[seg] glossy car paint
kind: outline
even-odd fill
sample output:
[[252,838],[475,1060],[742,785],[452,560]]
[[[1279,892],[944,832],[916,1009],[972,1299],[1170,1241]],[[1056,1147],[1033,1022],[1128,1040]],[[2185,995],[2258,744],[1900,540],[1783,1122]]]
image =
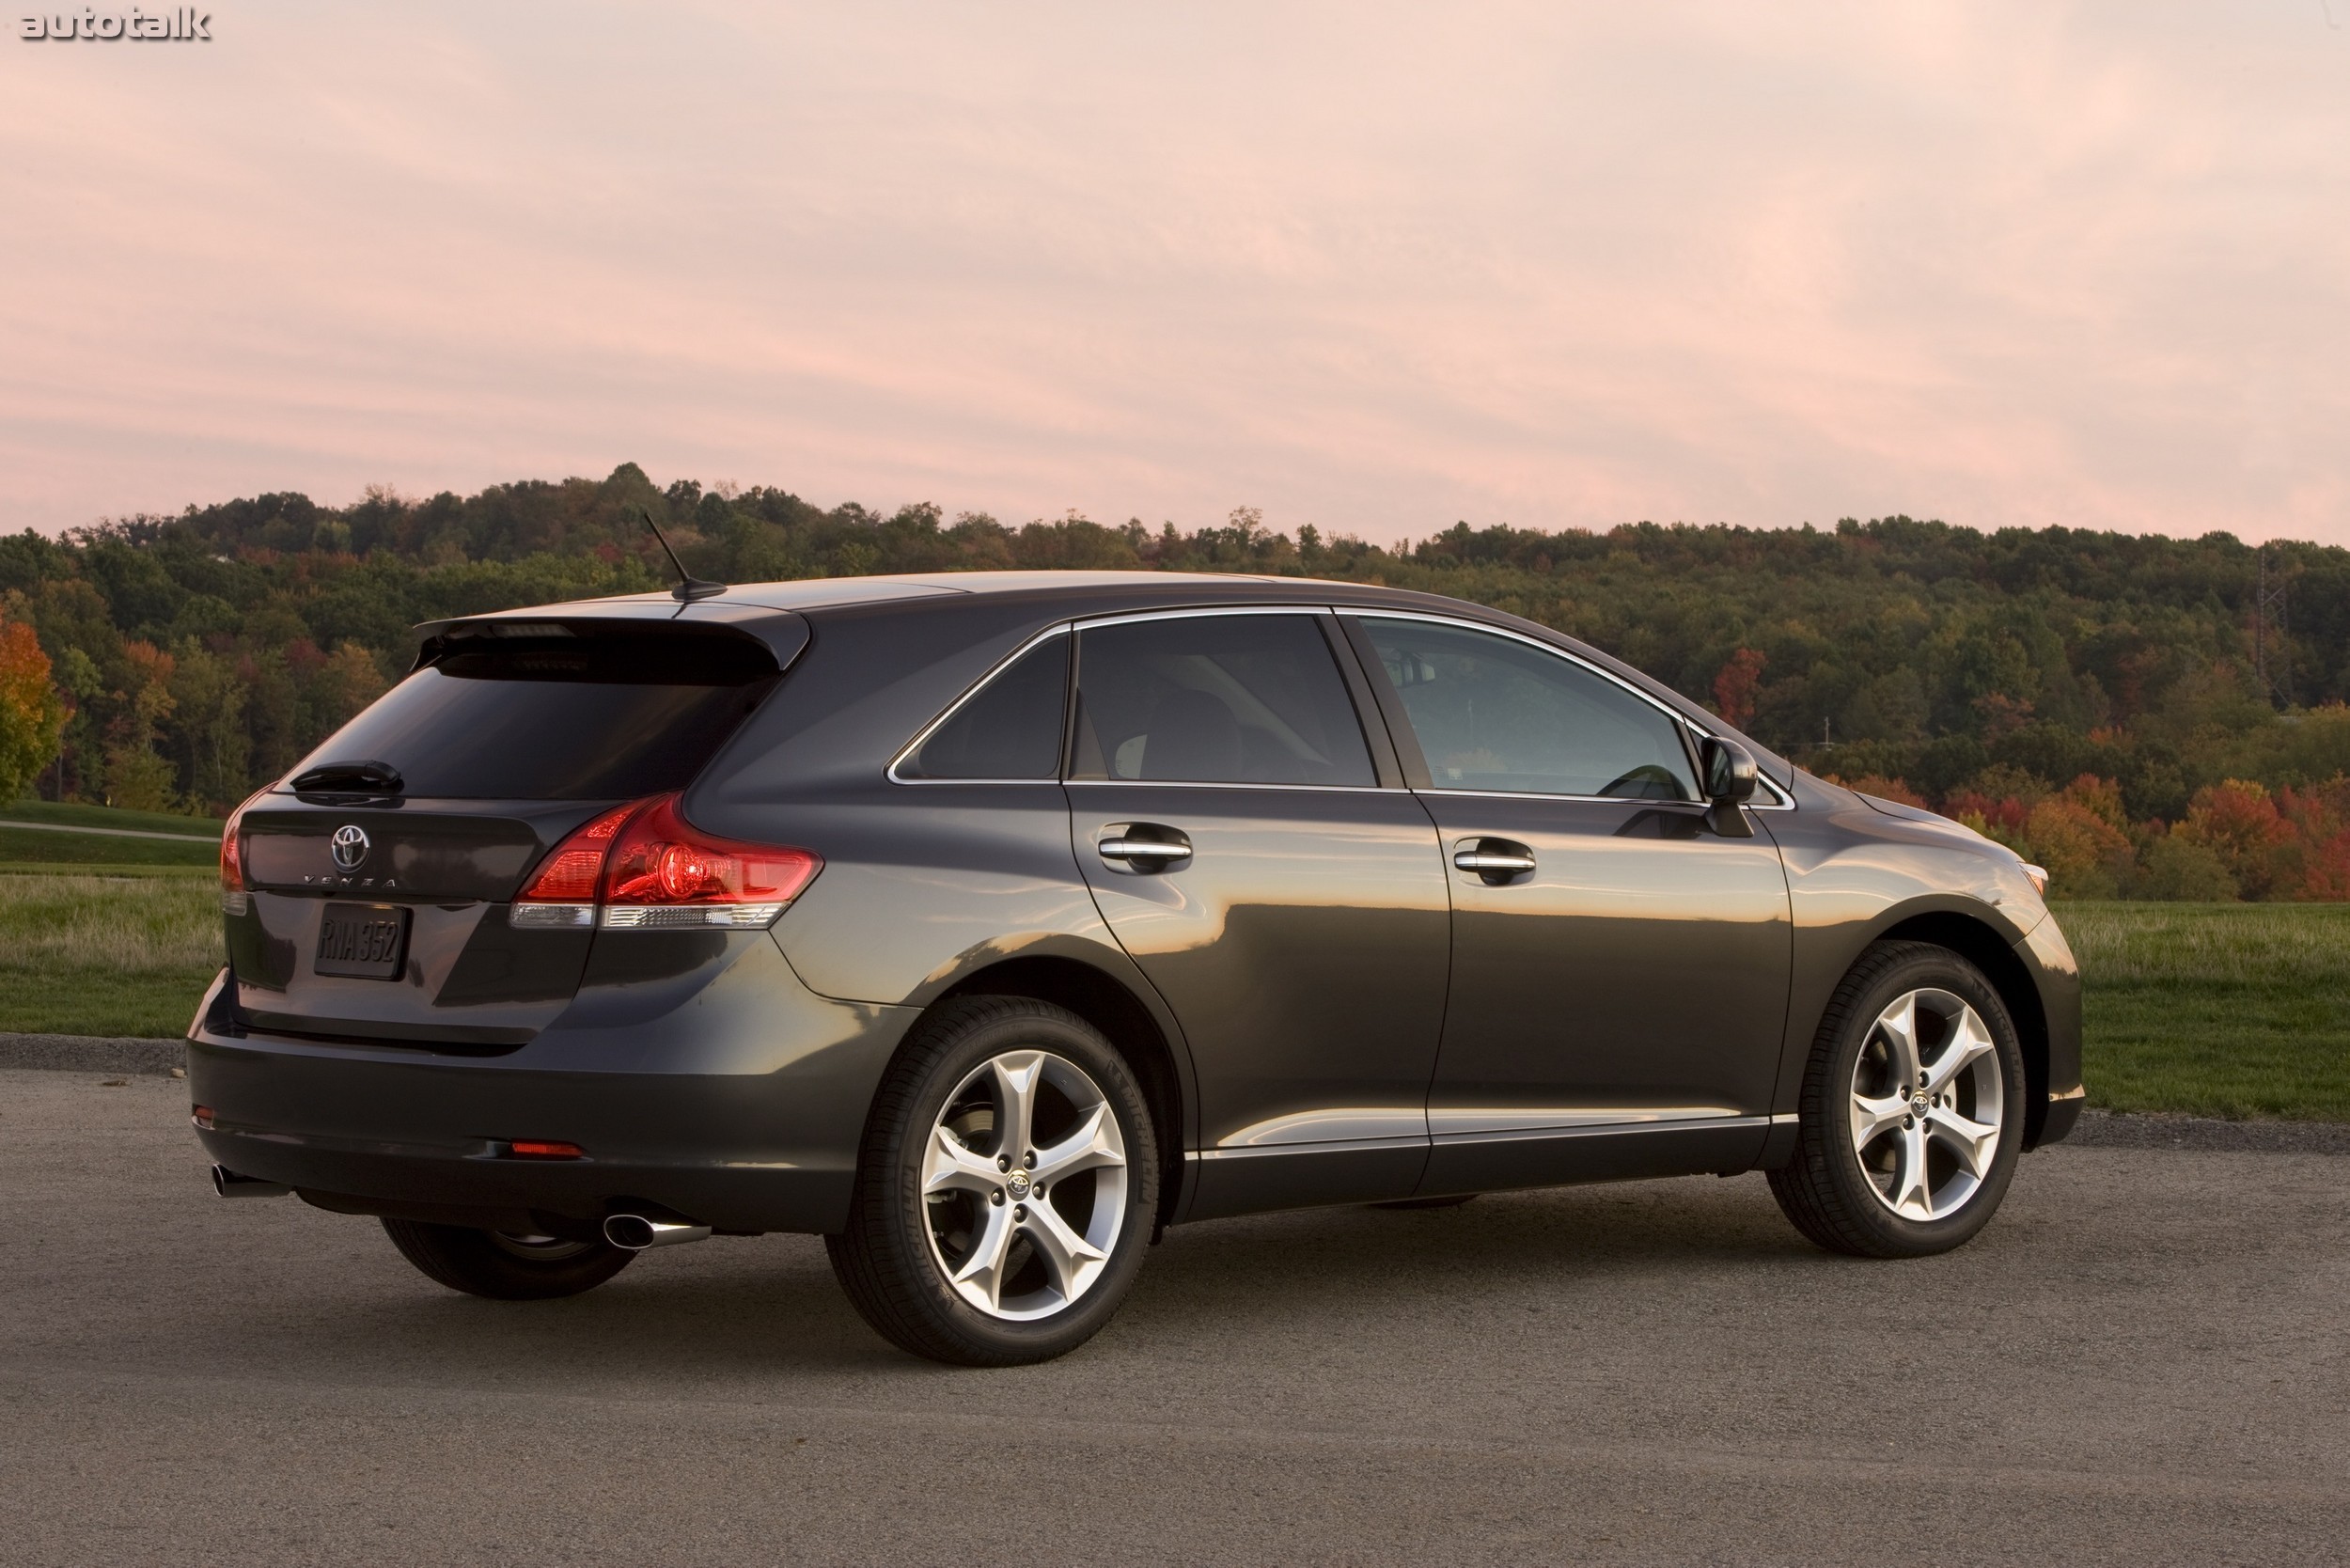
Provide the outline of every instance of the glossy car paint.
[[[1411,1196],[1420,1180],[1428,1152],[1426,1105],[1445,1015],[1449,912],[1434,826],[1403,791],[1255,788],[1074,782],[1069,785],[1077,856],[1111,930],[1184,1027],[1199,1090],[1196,1140],[1202,1163],[1193,1217],[1316,1201]],[[1187,862],[1142,871],[1104,860],[1093,846],[1139,826],[1183,834],[1195,852]]]
[[1428,1104],[1438,1152],[1430,1177],[1438,1188],[1470,1190],[1576,1180],[1588,1159],[1614,1156],[1618,1146],[1587,1136],[1595,1127],[1721,1135],[1713,1160],[1745,1168],[1759,1152],[1777,1083],[1791,956],[1788,888],[1768,832],[1727,839],[1710,827],[1700,806],[1434,794],[1425,797],[1449,849],[1496,839],[1529,850],[1538,869],[1505,880],[1453,869],[1453,961],[1442,1055]]
[[[217,1119],[200,1137],[218,1162],[337,1209],[578,1234],[626,1205],[738,1231],[838,1229],[873,1091],[907,1028],[940,998],[972,990],[1036,995],[1085,1013],[1134,1059],[1166,1135],[1165,1218],[1602,1176],[1740,1168],[1786,1157],[1802,1066],[1826,998],[1859,950],[1883,933],[1919,934],[1962,948],[1999,983],[2027,1043],[2034,1137],[2062,1137],[2078,1105],[2078,988],[2069,953],[2012,854],[1953,826],[1895,815],[1753,748],[1792,809],[1753,812],[1754,839],[1687,832],[1695,810],[1618,802],[1583,813],[1416,792],[1402,775],[1411,745],[1381,707],[1376,666],[1346,668],[1379,760],[1382,788],[1355,791],[1004,782],[897,782],[890,762],[996,666],[1051,628],[1093,618],[1216,605],[1406,609],[1512,630],[1623,678],[1704,732],[1744,739],[1647,678],[1543,627],[1429,595],[1292,580],[1105,573],[998,573],[747,586],[687,607],[657,595],[476,619],[640,618],[761,640],[788,673],[683,796],[685,818],[713,835],[814,848],[824,869],[771,932],[515,932],[504,922],[524,835],[540,855],[596,804],[372,803],[273,793],[247,814],[271,878],[229,921],[232,965],[191,1030],[191,1091]],[[419,944],[399,983],[299,974],[321,902],[360,894],[414,907]],[[351,888],[302,882],[333,828],[352,821],[398,844],[406,821],[475,818],[473,848],[411,855],[414,886]],[[1517,901],[1451,870],[1451,840],[1496,830],[1545,846],[1558,872]],[[1192,862],[1156,873],[1115,872],[1089,851],[1106,828],[1141,821],[1192,837]],[[1498,1125],[1511,1115],[1678,1109],[1721,1114],[1672,1122]],[[517,1137],[577,1142],[581,1162],[517,1161],[501,1152]]]

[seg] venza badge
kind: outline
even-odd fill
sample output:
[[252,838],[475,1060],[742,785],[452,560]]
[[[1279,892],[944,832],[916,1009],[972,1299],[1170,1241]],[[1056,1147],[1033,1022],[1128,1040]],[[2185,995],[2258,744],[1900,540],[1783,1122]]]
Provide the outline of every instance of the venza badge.
[[363,829],[355,824],[345,824],[336,829],[331,839],[331,854],[337,867],[346,872],[356,871],[366,860],[370,849],[370,841]]

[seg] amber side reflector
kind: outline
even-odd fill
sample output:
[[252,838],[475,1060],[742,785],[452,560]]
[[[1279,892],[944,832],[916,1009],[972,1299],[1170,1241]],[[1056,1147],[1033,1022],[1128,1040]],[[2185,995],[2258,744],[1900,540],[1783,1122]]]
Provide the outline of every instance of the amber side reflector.
[[214,1108],[201,1105],[195,1105],[192,1109],[192,1123],[200,1130],[214,1130]]
[[507,1146],[510,1157],[527,1159],[545,1159],[565,1160],[584,1158],[584,1151],[575,1144],[564,1141],[515,1139]]

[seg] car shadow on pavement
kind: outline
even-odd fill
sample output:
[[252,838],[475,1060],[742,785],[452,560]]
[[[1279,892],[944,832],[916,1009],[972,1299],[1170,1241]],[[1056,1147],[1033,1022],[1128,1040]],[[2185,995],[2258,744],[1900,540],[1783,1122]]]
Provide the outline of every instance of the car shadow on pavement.
[[[1571,1294],[1654,1294],[1751,1270],[1849,1266],[1809,1247],[1781,1220],[1759,1180],[1724,1184],[1706,1179],[1491,1196],[1457,1209],[1399,1211],[1355,1208],[1286,1213],[1178,1229],[1155,1249],[1101,1354],[1150,1344],[1173,1352],[1202,1333],[1284,1335],[1365,1314],[1386,1317],[1515,1310],[1508,1304]],[[835,1283],[817,1238],[773,1236],[651,1252],[603,1288],[571,1300],[517,1304],[479,1300],[442,1291],[390,1260],[331,1277],[311,1275],[299,1303],[271,1297],[283,1278],[247,1279],[249,1311],[190,1325],[180,1346],[196,1362],[266,1376],[332,1364],[361,1374],[520,1391],[542,1380],[578,1391],[658,1381],[667,1388],[765,1376],[944,1372],[895,1351],[860,1322]]]

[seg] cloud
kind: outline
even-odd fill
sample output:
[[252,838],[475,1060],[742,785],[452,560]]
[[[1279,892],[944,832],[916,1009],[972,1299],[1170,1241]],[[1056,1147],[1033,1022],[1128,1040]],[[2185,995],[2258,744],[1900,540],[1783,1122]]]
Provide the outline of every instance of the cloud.
[[2350,393],[2336,367],[2350,334],[2350,39],[2306,5],[2110,12],[2044,7],[1286,8],[351,7],[243,3],[202,46],[14,45],[0,64],[0,526],[44,526],[276,488],[344,500],[373,480],[415,492],[613,467],[782,484],[814,499],[1202,522],[1248,501],[1274,521],[1393,538],[1467,520],[1549,527],[1669,518],[1776,525],[1901,510],[1986,526],[2051,524],[2350,540]]

